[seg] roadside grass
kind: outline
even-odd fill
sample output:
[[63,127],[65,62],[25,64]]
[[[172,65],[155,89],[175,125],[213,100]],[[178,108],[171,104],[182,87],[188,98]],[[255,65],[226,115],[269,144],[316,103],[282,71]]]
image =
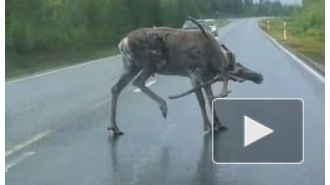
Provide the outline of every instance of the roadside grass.
[[[325,42],[315,37],[302,34],[295,33],[293,26],[291,24],[291,19],[283,19],[275,18],[273,19],[267,19],[260,21],[259,26],[266,32],[271,36],[282,44],[302,54],[307,57],[321,66],[324,66],[325,60]],[[288,39],[284,40],[283,30],[284,28],[283,22],[286,22],[287,34],[287,38]],[[269,21],[270,29],[268,29],[267,21]]]
[[69,66],[75,64],[82,63],[91,60],[105,57],[113,55],[118,54],[118,49],[114,46],[104,46],[106,47],[92,48],[85,48],[66,50],[60,51],[56,53],[46,53],[42,52],[38,53],[30,53],[27,55],[18,56],[17,54],[11,53],[6,51],[6,57],[5,75],[6,81],[15,78],[36,73],[43,71]]
[[218,29],[219,28],[223,27],[229,23],[228,19],[217,19],[215,20],[217,25],[218,25]]

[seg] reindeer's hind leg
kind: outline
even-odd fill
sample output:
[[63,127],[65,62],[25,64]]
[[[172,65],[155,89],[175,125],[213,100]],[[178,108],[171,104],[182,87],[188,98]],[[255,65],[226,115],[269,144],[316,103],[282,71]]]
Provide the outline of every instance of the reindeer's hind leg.
[[[204,87],[204,91],[207,97],[208,101],[211,111],[212,111],[212,102],[214,98],[214,93],[213,95],[212,86],[210,85],[208,85]],[[221,123],[218,118],[218,116],[214,113],[216,112],[213,112],[214,120],[214,130],[218,130],[222,131],[227,130],[227,128],[221,124]]]
[[107,130],[111,130],[115,132],[113,133],[116,135],[121,135],[123,134],[119,129],[117,126],[116,121],[117,104],[118,98],[121,92],[127,85],[137,74],[140,70],[134,67],[130,67],[130,68],[127,67],[117,83],[113,86],[111,90],[112,94],[111,105],[111,116],[110,125]]
[[162,112],[163,117],[166,119],[167,115],[167,107],[166,102],[151,90],[145,86],[145,83],[148,78],[153,74],[152,70],[148,69],[143,69],[141,72],[133,82],[133,86],[134,85],[137,87],[149,97],[158,103]]

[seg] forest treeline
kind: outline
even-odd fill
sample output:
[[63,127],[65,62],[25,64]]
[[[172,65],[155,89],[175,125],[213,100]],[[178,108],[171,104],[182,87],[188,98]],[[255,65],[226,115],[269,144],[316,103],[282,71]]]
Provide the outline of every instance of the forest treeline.
[[292,21],[292,29],[295,33],[295,34],[307,37],[311,37],[314,39],[325,42],[325,0],[303,0],[302,2],[302,6],[301,11],[294,15]]
[[281,15],[288,16],[299,10],[299,6],[293,5],[283,5],[278,1],[260,0],[260,3],[255,3],[251,0],[31,0],[6,0],[6,71],[15,68],[23,67],[28,68],[39,63],[45,63],[50,61],[40,61],[47,59],[39,56],[49,55],[52,56],[64,55],[64,53],[75,53],[78,55],[84,52],[92,52],[100,48],[116,46],[119,40],[129,31],[135,28],[145,26],[163,26],[180,27],[183,22],[188,15],[198,18],[208,18],[252,16],[273,16]]

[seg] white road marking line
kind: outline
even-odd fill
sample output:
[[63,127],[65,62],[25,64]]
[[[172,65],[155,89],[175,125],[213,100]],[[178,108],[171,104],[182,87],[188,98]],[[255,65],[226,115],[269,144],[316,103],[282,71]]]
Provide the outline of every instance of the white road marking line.
[[261,33],[267,37],[281,49],[288,55],[293,59],[299,64],[316,77],[323,83],[325,83],[325,78],[316,71],[309,66],[303,61],[301,60],[296,56],[289,51],[280,44],[273,38],[270,36],[258,26],[258,22],[256,22],[255,25],[259,30]]
[[[146,83],[147,88],[148,87],[155,84],[156,82],[156,80],[153,80]],[[142,91],[138,88],[137,88],[132,91],[136,93],[138,93]]]
[[30,145],[39,140],[45,136],[51,133],[50,131],[46,132],[42,132],[37,134],[28,140],[23,142],[24,143],[19,144],[15,146],[9,150],[5,152],[5,157],[6,157],[27,146]]
[[23,161],[25,159],[35,154],[37,152],[32,151],[30,152],[26,152],[24,153],[14,160],[5,165],[5,172],[8,172],[10,168],[11,168]]
[[71,66],[55,70],[34,75],[21,78],[13,80],[6,82],[6,84],[11,84],[35,78],[51,74],[66,70],[80,67],[93,64],[104,61],[109,60],[120,57],[120,55],[117,55],[113,56],[105,58],[94,60],[93,60],[89,62],[84,63]]

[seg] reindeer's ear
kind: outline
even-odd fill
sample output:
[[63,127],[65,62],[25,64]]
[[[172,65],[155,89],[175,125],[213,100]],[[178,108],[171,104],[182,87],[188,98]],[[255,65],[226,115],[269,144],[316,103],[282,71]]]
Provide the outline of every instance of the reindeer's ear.
[[234,63],[230,62],[228,66],[228,70],[233,71],[235,68]]
[[233,71],[235,67],[236,59],[235,55],[231,52],[230,51],[226,53],[226,56],[229,62],[228,66],[228,70],[229,70]]

